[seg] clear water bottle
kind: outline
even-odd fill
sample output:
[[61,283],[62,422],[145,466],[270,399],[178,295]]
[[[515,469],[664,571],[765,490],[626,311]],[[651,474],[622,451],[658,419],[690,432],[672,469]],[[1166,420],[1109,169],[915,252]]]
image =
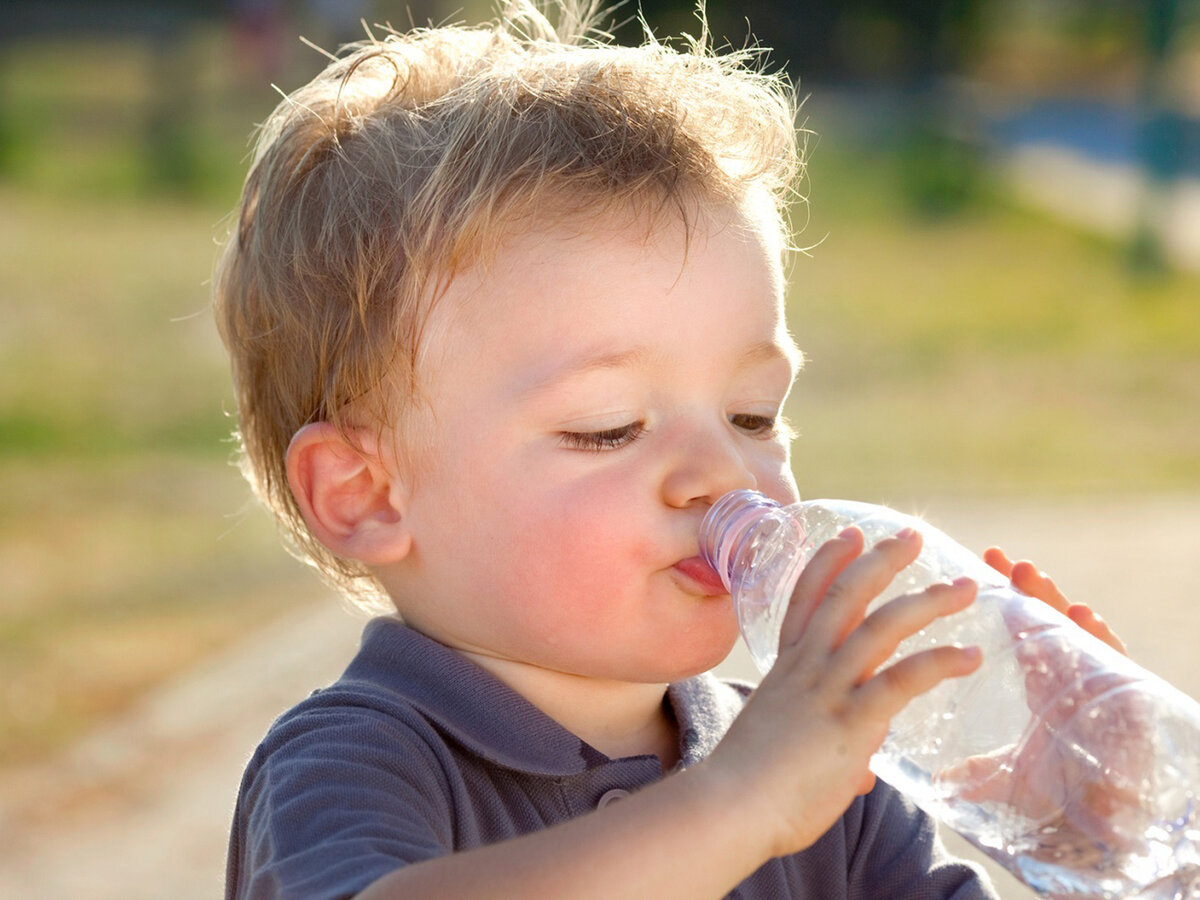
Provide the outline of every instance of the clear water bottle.
[[1200,705],[1086,632],[1046,604],[1022,594],[980,558],[928,524],[885,507],[842,500],[814,500],[783,507],[755,491],[736,491],[721,498],[706,515],[700,531],[701,553],[723,579],[733,598],[743,636],[759,670],[765,674],[775,662],[781,624],[801,570],[820,546],[851,524],[862,530],[869,545],[910,526],[925,539],[920,556],[872,603],[871,610],[902,594],[966,575],[979,584],[978,598],[968,609],[939,620],[902,643],[893,659],[936,645],[978,645],[984,662],[971,676],[948,680],[912,701],[894,720],[886,740],[871,762],[871,769],[936,818],[957,831],[1037,891],[1061,898],[1200,898]]

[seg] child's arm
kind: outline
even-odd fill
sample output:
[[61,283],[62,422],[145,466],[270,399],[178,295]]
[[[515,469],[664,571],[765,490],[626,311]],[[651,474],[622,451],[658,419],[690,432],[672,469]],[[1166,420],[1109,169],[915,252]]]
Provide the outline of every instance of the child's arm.
[[967,674],[978,665],[978,653],[947,646],[915,654],[877,674],[876,669],[906,636],[968,604],[975,593],[971,582],[937,586],[891,603],[863,618],[868,604],[918,553],[921,539],[913,533],[886,540],[864,554],[862,534],[853,528],[823,547],[803,572],[793,598],[799,608],[817,607],[809,622],[785,621],[778,660],[716,751],[706,761],[607,808],[529,836],[408,866],[381,878],[358,896],[363,900],[508,896],[701,898],[723,896],[768,859],[804,849],[817,840],[874,781],[866,764],[885,736],[890,718],[914,697],[947,678]]
[[740,793],[738,784],[698,765],[598,811],[527,836],[411,865],[390,873],[358,895],[358,899],[494,897],[610,898],[619,897],[690,898],[722,897],[770,856],[768,843],[754,826],[739,816]]

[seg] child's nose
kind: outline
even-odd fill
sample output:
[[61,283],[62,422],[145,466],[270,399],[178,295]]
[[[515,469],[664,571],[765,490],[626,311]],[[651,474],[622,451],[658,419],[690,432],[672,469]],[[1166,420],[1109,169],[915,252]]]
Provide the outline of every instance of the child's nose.
[[697,503],[711,503],[724,494],[734,490],[757,488],[757,479],[747,464],[745,457],[736,445],[733,437],[727,434],[706,434],[696,436],[680,445],[674,464],[667,473],[663,485],[664,501],[671,506],[681,508]]

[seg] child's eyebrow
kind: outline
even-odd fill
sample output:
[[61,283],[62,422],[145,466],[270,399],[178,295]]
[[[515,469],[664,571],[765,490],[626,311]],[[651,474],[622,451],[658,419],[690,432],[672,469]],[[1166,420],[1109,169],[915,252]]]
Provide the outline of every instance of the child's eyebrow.
[[[617,351],[603,349],[587,353],[578,358],[562,364],[550,363],[531,376],[519,389],[526,395],[537,395],[571,379],[592,371],[631,368],[646,364],[654,354],[650,349],[641,345]],[[794,370],[799,368],[802,354],[789,337],[782,340],[764,340],[750,345],[736,358],[735,369],[740,371],[762,364],[781,361],[785,362]]]
[[521,393],[531,395],[542,393],[558,384],[591,371],[630,368],[646,363],[652,354],[648,348],[639,346],[616,351],[603,349],[588,353],[564,363],[553,362],[541,368],[528,379],[521,387]]
[[757,364],[781,360],[787,362],[794,371],[799,368],[803,357],[802,353],[790,337],[785,336],[780,339],[762,341],[752,345],[740,356],[737,367],[741,369],[750,367]]

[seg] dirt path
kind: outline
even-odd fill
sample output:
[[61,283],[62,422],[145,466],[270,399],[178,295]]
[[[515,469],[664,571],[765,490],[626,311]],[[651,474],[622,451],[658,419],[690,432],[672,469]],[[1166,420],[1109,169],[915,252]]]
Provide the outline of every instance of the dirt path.
[[[274,716],[311,690],[335,677],[356,646],[361,623],[328,599],[300,604],[295,617],[246,638],[245,642],[148,698],[134,713],[104,728],[63,757],[0,785],[0,897],[36,897],[69,900],[204,900],[221,896],[225,842],[232,803],[243,764]],[[1195,662],[1200,628],[1200,497],[1014,506],[931,502],[925,516],[976,550],[999,542],[1014,555],[1032,557],[1076,598],[1088,600],[1110,620],[1127,641],[1134,656],[1193,696],[1200,697],[1200,666]],[[1029,900],[1031,893],[1002,873],[996,878],[1006,900]],[[725,670],[748,676],[745,656],[737,652]]]
[[129,715],[101,729],[61,759],[8,781],[0,795],[0,898],[35,897],[68,900],[207,900],[223,896],[223,863],[230,815],[240,772],[273,717],[306,694],[336,677],[356,646],[361,623],[328,597],[314,603],[310,597],[292,618],[253,635],[184,678],[157,691]]

